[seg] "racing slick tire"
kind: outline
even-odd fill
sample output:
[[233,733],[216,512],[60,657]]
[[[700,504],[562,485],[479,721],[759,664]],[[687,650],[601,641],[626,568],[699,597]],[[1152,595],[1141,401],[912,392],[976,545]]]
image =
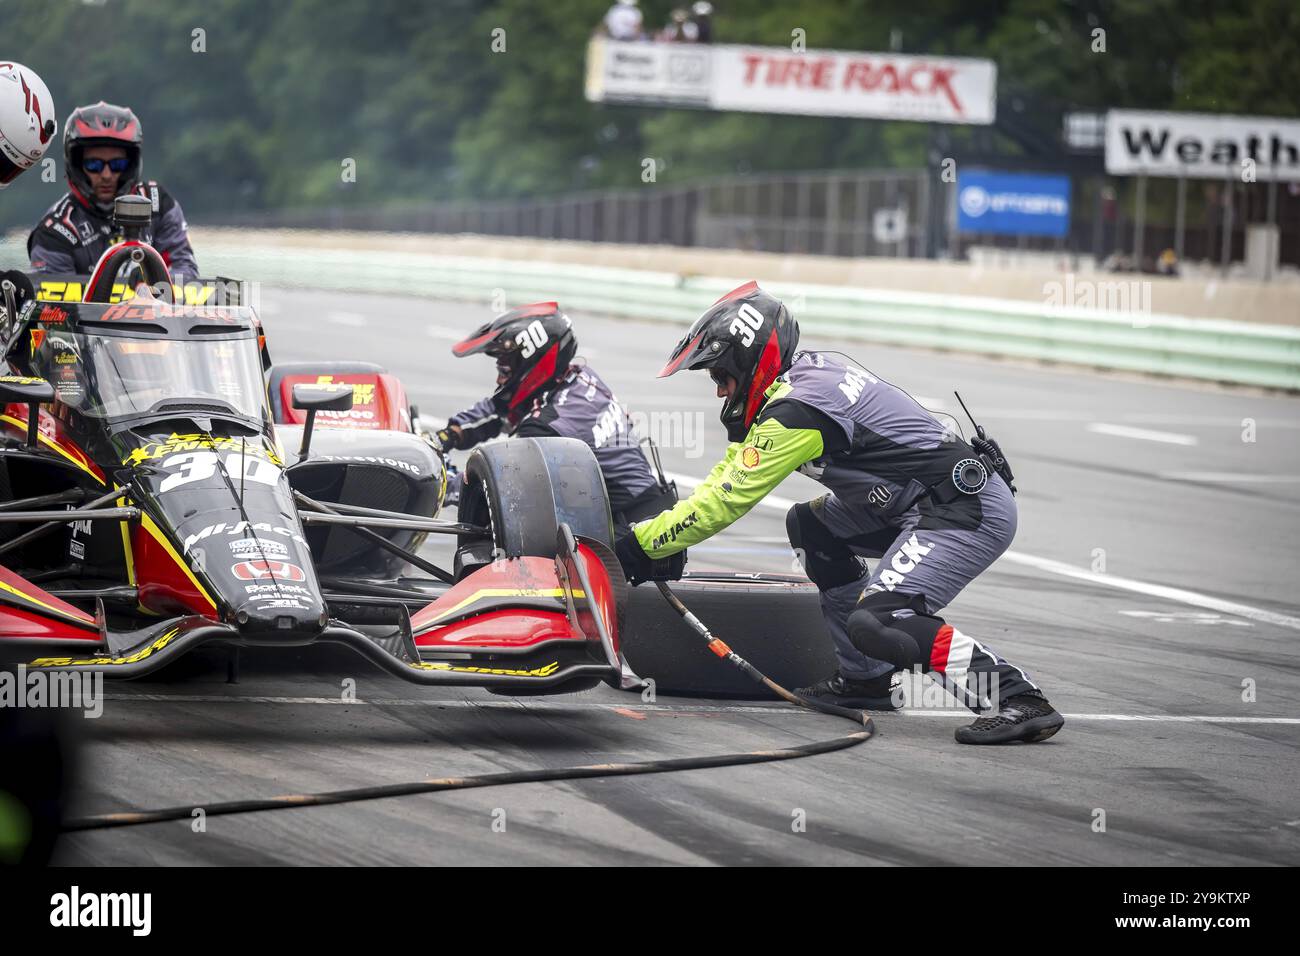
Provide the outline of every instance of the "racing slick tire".
[[580,440],[559,437],[513,439],[481,445],[472,451],[466,463],[458,511],[458,521],[492,528],[492,542],[459,535],[455,564],[456,578],[492,560],[493,549],[505,557],[532,556],[555,557],[558,524],[567,523],[575,535],[594,540],[613,550],[613,526],[608,496],[598,463],[590,447]]
[[[823,620],[818,591],[806,578],[792,575],[719,572],[691,572],[669,585],[685,605],[719,638],[768,677],[788,689],[812,684],[834,673],[837,663]],[[777,699],[766,688],[756,683],[737,668],[709,653],[699,635],[666,603],[655,587],[649,585],[632,588],[620,645],[631,668],[644,680],[654,680],[655,694],[758,700]]]

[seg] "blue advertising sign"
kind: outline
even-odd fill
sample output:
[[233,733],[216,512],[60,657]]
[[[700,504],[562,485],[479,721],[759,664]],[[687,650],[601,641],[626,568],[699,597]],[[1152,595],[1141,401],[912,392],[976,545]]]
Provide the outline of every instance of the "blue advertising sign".
[[1062,237],[1068,233],[1070,220],[1070,180],[1068,176],[1014,173],[1000,173],[981,170],[960,171],[958,178],[958,231],[964,232]]

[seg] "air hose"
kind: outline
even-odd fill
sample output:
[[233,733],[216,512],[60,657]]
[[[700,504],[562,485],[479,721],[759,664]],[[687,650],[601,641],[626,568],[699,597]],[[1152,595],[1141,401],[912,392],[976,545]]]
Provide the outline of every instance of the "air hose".
[[655,774],[785,761],[843,750],[867,742],[875,733],[874,723],[865,712],[798,697],[765,676],[718,638],[685,606],[664,582],[656,582],[661,593],[691,628],[707,642],[709,649],[785,700],[803,707],[852,720],[860,729],[846,735],[787,748],[626,763],[609,763],[484,774],[474,776],[431,778],[412,782],[305,794],[284,794],[266,798],[92,815],[64,820],[62,832],[107,829],[168,821],[192,819],[195,809],[202,809],[205,817],[338,804],[394,797],[528,783]]

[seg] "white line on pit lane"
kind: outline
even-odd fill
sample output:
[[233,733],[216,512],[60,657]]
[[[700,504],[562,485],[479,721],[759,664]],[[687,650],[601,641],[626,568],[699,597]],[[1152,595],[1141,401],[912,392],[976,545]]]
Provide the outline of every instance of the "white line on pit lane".
[[1059,561],[1013,551],[1003,553],[1002,559],[1052,573],[1108,587],[1119,589],[1222,612],[1282,627],[1300,630],[1300,618],[1213,597],[1184,589],[1148,583],[1107,573],[1099,573],[1075,567]]
[[[1300,618],[1213,597],[1184,589],[1149,583],[1110,574],[1093,572],[1051,559],[1009,550],[1002,555],[1002,560],[1025,565],[1044,571],[1092,583],[1231,614],[1274,625],[1300,630]],[[795,504],[793,500],[770,494],[757,504],[784,512]],[[682,484],[692,486],[699,484],[701,479],[675,472],[665,472],[667,477]]]
[[332,311],[327,313],[327,320],[334,324],[351,327],[363,327],[367,325],[368,321],[365,315],[358,313],[339,311]]
[[[1242,418],[1222,415],[1133,413],[1121,413],[1116,417],[1134,425],[1168,425],[1194,427],[1241,429]],[[978,414],[980,420],[1035,421],[1064,423],[1071,422],[1092,422],[1097,412],[1048,409],[992,408],[979,407]],[[1277,418],[1256,418],[1255,423],[1257,428],[1282,429],[1300,429],[1300,419],[1293,420]],[[943,411],[943,402],[938,405]]]
[[1169,480],[1212,483],[1293,483],[1300,482],[1300,475],[1213,472],[1177,471],[1157,472],[1158,477]]
[[1194,436],[1175,433],[1136,428],[1128,426],[1093,422],[1086,426],[1087,431],[1099,434],[1187,446],[1198,445],[1199,439]]
[[[117,694],[103,697],[107,702],[180,703],[219,703],[401,707],[419,707],[532,711],[630,711],[639,713],[696,714],[702,713],[783,715],[809,717],[822,715],[795,707],[764,705],[681,704],[677,705],[632,703],[625,704],[572,701],[561,704],[541,702],[416,699],[368,699],[346,700],[335,697],[240,696],[222,695]],[[1065,717],[1072,720],[1287,725],[1300,725],[1300,717],[1263,717],[1223,715],[1111,714],[1081,714],[1065,713]],[[956,706],[946,709],[904,709],[892,713],[904,716],[955,717],[970,719],[970,712]]]

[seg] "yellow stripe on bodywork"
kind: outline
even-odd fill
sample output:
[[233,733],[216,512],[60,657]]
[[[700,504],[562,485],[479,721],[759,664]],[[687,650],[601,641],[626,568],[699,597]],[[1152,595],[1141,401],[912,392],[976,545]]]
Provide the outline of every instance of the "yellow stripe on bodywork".
[[180,628],[172,628],[137,652],[127,657],[100,657],[81,659],[74,659],[69,657],[53,658],[39,658],[29,663],[27,667],[57,667],[103,665],[119,665],[136,663],[150,656],[156,651],[163,650],[180,632]]
[[[561,588],[544,589],[534,588],[492,588],[480,590],[452,607],[445,610],[421,627],[427,627],[467,606],[484,598],[497,597],[548,597],[563,598],[567,592]],[[572,591],[574,598],[584,598],[586,593],[581,590]]]
[[[40,432],[38,427],[37,435],[39,441],[44,443],[74,464],[89,474],[102,485],[107,484],[104,480],[97,476],[86,463],[73,456],[52,439]],[[0,421],[12,424],[25,431],[29,427],[27,422],[8,415],[0,414]]]
[[[124,519],[119,525],[123,546],[123,554],[129,586],[136,586],[136,581],[134,567],[133,552],[130,539],[129,523]],[[127,506],[129,500],[125,497],[116,499],[116,506],[121,507]]]
[[167,552],[204,599],[216,610],[216,603],[196,577],[163,533],[149,516],[141,512],[141,524],[144,530],[152,536]]
[[83,626],[94,627],[93,619],[88,621],[67,611],[47,603],[35,597],[25,594],[6,582],[0,581],[0,590],[10,593],[25,601],[38,605],[51,613],[67,620],[71,620]]
[[559,669],[558,661],[528,670],[503,668],[481,667],[469,665],[456,665],[440,662],[420,662],[409,665],[415,669],[430,671],[446,671],[460,673],[466,673],[503,676],[549,677]]

